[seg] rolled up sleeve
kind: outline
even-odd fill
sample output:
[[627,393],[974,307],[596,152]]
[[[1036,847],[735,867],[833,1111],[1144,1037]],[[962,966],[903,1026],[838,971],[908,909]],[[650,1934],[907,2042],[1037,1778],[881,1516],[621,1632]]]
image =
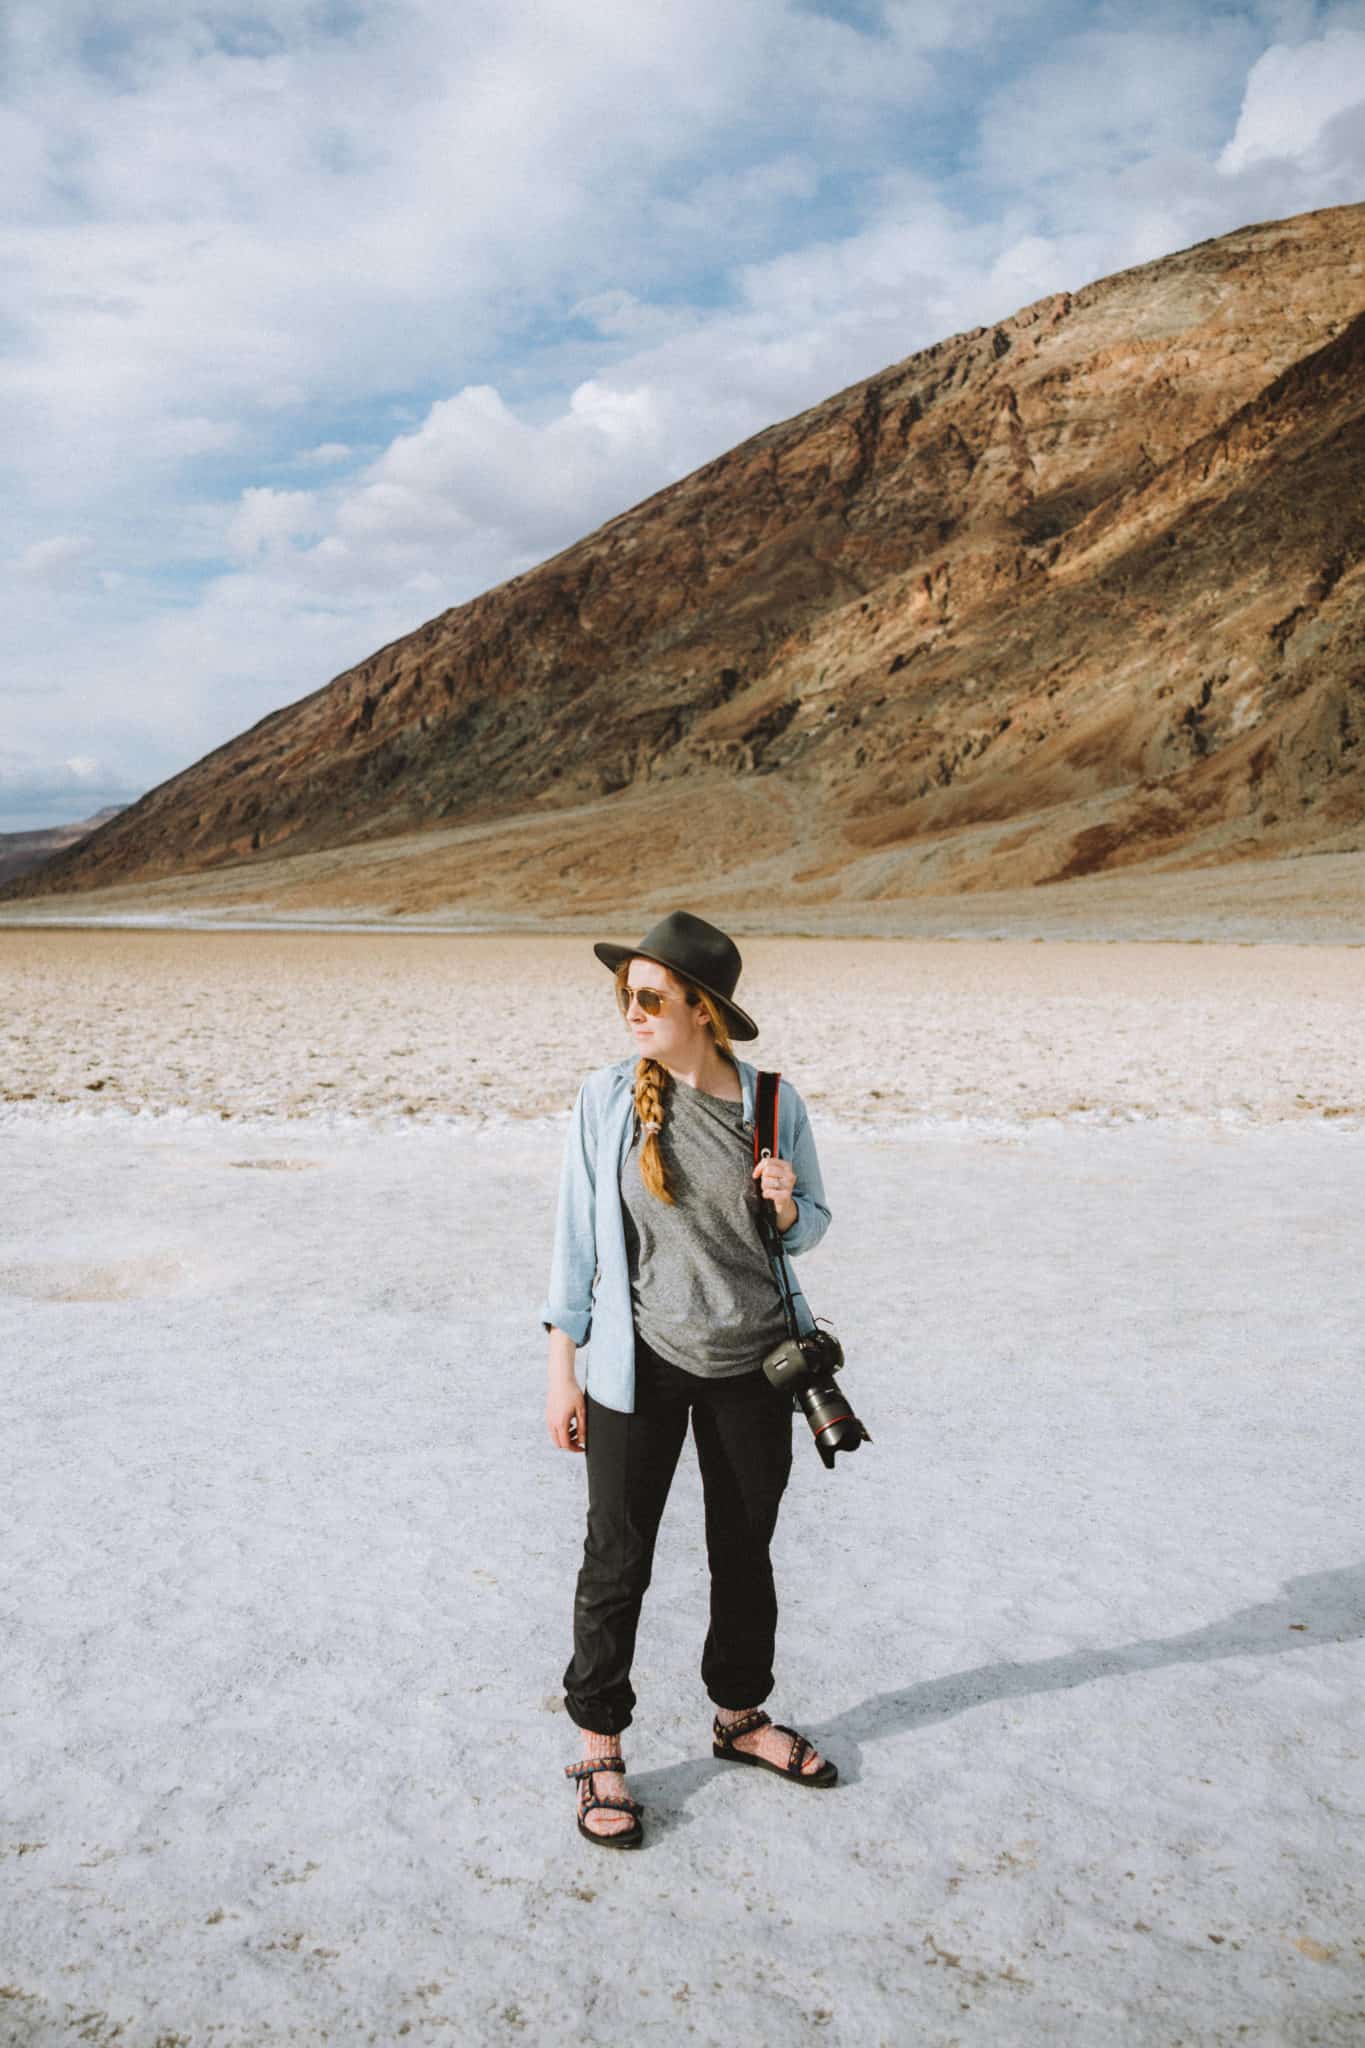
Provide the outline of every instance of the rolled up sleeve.
[[596,1135],[584,1084],[579,1090],[572,1113],[562,1161],[549,1288],[541,1309],[542,1326],[562,1329],[580,1347],[589,1341],[592,1317],[592,1292],[596,1271],[595,1208]]
[[796,1219],[780,1236],[785,1253],[798,1255],[813,1248],[820,1242],[829,1226],[831,1214],[826,1198],[814,1139],[803,1102],[798,1106],[795,1136],[791,1154],[795,1177],[793,1196],[797,1211]]

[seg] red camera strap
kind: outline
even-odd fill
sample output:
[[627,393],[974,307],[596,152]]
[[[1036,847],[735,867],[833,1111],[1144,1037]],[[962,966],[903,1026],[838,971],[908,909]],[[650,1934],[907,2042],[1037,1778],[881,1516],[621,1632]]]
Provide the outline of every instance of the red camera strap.
[[[780,1158],[778,1112],[780,1072],[758,1070],[754,1122],[754,1160],[757,1167],[766,1152],[772,1158]],[[761,1199],[756,1205],[758,1225],[780,1293],[790,1335],[795,1339],[801,1335],[780,1246],[780,1237],[771,1203]]]
[[758,1070],[754,1125],[754,1161],[756,1165],[761,1161],[765,1148],[772,1158],[780,1157],[778,1137],[778,1107],[780,1071]]

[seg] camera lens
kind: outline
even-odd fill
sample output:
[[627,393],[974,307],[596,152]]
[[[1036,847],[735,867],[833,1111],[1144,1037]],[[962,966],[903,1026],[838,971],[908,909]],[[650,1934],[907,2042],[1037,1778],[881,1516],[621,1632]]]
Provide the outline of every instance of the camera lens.
[[837,1452],[853,1452],[865,1438],[864,1428],[835,1384],[827,1383],[803,1387],[797,1396],[815,1438],[816,1446],[826,1467],[832,1469]]

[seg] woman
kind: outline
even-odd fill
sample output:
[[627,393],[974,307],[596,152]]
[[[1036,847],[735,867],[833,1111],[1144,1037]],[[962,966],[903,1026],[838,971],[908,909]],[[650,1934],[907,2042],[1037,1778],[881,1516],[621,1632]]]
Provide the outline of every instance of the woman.
[[[792,1402],[763,1375],[761,1358],[788,1335],[780,1291],[746,1194],[752,1185],[774,1206],[800,1329],[815,1326],[786,1259],[820,1242],[830,1219],[803,1101],[785,1081],[779,1088],[779,1156],[753,1163],[756,1069],[734,1055],[731,1041],[756,1038],[758,1028],[732,998],[742,962],[732,939],[709,923],[680,910],[661,919],[635,948],[599,942],[593,951],[615,976],[618,1000],[637,1052],[588,1076],[576,1099],[563,1166],[550,1286],[541,1317],[549,1334],[548,1430],[556,1446],[586,1455],[589,1519],[574,1608],[574,1652],[564,1677],[567,1712],[583,1732],[583,1759],[565,1770],[579,1785],[578,1830],[606,1847],[636,1847],[643,1838],[639,1804],[628,1795],[619,1740],[636,1704],[630,1674],[641,1602],[650,1577],[656,1532],[690,1418],[702,1476],[711,1589],[710,1625],[700,1667],[714,1706],[713,1754],[823,1787],[838,1775],[798,1733],[771,1722],[761,1705],[770,1692],[777,1607],[768,1550],[791,1464]],[[585,1390],[575,1378],[575,1352],[591,1335]]]

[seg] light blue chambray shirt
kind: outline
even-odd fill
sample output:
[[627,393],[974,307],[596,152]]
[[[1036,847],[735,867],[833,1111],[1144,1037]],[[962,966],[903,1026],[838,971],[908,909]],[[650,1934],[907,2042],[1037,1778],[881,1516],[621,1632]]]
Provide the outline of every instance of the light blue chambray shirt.
[[[563,1158],[549,1290],[540,1315],[544,1328],[558,1327],[588,1351],[585,1385],[595,1402],[625,1413],[634,1412],[635,1337],[627,1252],[620,1196],[620,1172],[635,1133],[634,1083],[638,1054],[589,1073],[576,1098]],[[804,1101],[790,1082],[779,1084],[778,1129],[780,1155],[794,1165],[797,1216],[782,1238],[782,1256],[801,1330],[814,1328],[814,1318],[793,1275],[789,1258],[819,1244],[831,1220]],[[753,1128],[758,1069],[737,1058],[742,1087],[744,1125]]]

